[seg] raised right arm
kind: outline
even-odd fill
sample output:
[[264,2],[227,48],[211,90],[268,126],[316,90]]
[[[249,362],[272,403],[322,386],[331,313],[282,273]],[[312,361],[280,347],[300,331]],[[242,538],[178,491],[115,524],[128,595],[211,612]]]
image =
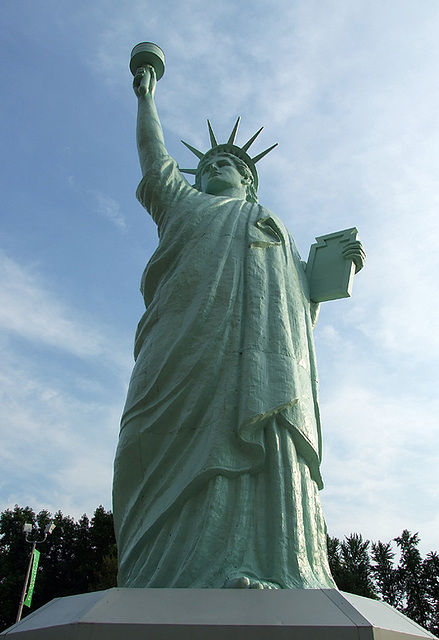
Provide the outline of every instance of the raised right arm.
[[167,154],[164,142],[162,127],[157,112],[154,97],[156,82],[156,75],[153,67],[149,66],[138,69],[134,78],[133,85],[134,91],[138,99],[137,130],[137,144],[140,164],[142,171],[143,176],[154,162]]

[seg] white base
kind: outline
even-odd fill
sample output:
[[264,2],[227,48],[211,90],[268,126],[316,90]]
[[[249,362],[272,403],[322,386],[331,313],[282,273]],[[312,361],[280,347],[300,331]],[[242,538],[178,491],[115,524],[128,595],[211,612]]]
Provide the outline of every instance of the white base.
[[435,637],[385,603],[333,590],[323,590],[167,589],[115,589],[55,599],[0,634],[0,639],[19,640],[252,640],[402,640]]

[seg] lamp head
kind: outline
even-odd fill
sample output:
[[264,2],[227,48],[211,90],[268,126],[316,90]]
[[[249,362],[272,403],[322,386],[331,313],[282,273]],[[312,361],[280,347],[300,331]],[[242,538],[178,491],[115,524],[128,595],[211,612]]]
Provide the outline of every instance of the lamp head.
[[46,526],[44,532],[46,534],[51,534],[56,527],[56,526],[51,520]]
[[130,59],[130,69],[133,75],[135,75],[137,70],[141,67],[148,65],[150,65],[155,69],[157,81],[163,76],[165,69],[165,55],[161,48],[150,42],[143,42],[135,46],[132,51]]

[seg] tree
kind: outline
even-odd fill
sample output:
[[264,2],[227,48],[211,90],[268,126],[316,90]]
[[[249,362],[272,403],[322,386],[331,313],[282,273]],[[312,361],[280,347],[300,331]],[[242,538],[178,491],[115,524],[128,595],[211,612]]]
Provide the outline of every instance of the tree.
[[417,533],[413,534],[405,529],[400,536],[394,539],[400,552],[399,564],[395,566],[395,553],[390,542],[384,543],[380,541],[372,543],[369,555],[369,541],[363,541],[360,534],[350,534],[342,543],[336,538],[328,537],[328,554],[331,570],[337,586],[342,590],[361,595],[380,598],[400,611],[435,635],[439,635],[439,554],[431,552],[423,560],[418,549],[419,537]]
[[328,559],[331,572],[335,582],[337,585],[343,581],[342,575],[343,571],[340,554],[340,542],[338,538],[327,535],[327,541]]
[[[77,523],[70,517],[57,512],[53,519],[56,528],[44,543],[38,546],[41,556],[31,610],[36,609],[54,598],[112,587],[116,585],[117,567],[117,558],[112,515],[101,506],[96,509],[91,522],[85,514]],[[51,519],[50,513],[44,510],[36,515],[30,507],[22,508],[15,506],[14,511],[6,510],[0,516],[0,601],[2,605],[0,613],[0,628],[7,627],[14,623],[29,557],[30,545],[26,543],[22,530],[23,522],[30,522],[41,531]],[[26,615],[30,612],[25,608],[22,615]]]
[[335,581],[340,590],[360,595],[371,598],[376,598],[373,581],[371,576],[372,572],[368,551],[370,543],[368,539],[364,541],[360,534],[349,534],[342,543],[336,538],[328,538],[328,552],[331,570]]
[[372,576],[374,580],[376,589],[382,599],[389,604],[396,607],[400,604],[397,576],[394,565],[394,561],[395,553],[392,549],[391,542],[385,543],[379,541],[376,543],[372,543],[372,558],[374,562],[372,566]]
[[429,618],[428,628],[434,635],[439,636],[439,555],[435,552],[430,552],[426,557],[423,563],[423,578],[425,586],[426,595],[430,604],[429,611]]
[[37,522],[34,511],[29,507],[22,509],[15,505],[14,510],[6,510],[0,516],[0,624],[2,628],[11,624],[15,621],[24,578],[29,560],[30,546],[26,542],[22,530],[23,524],[27,522],[35,526]]
[[413,620],[426,628],[429,617],[429,611],[430,607],[426,597],[426,586],[423,579],[424,575],[424,569],[421,555],[417,547],[419,543],[419,537],[417,533],[412,535],[408,530],[404,530],[395,540],[401,552],[401,558],[396,573],[396,577],[402,597],[402,605],[400,610]]

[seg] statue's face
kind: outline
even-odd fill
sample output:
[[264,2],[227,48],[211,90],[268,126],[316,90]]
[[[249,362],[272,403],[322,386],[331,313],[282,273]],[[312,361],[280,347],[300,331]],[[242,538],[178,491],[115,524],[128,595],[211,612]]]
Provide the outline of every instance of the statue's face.
[[227,154],[218,154],[211,157],[206,163],[201,173],[201,191],[213,195],[217,195],[230,190],[242,192],[242,196],[245,200],[247,180],[241,174],[235,164],[232,157]]

